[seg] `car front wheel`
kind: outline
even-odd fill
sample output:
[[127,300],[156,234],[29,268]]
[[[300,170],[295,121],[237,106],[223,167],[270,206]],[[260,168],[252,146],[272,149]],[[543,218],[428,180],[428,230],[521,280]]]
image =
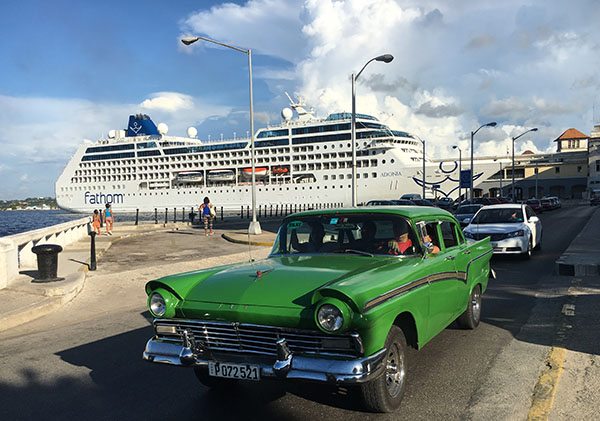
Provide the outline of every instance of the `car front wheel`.
[[374,380],[359,386],[365,405],[370,410],[374,412],[391,412],[399,408],[405,391],[408,366],[407,355],[407,346],[404,334],[400,328],[396,326],[392,326],[387,338],[385,348],[386,346],[385,372]]
[[481,289],[478,284],[473,290],[470,296],[467,308],[463,314],[458,318],[458,323],[462,328],[469,329],[475,329],[479,325],[481,316],[481,308],[482,304],[481,295]]
[[533,251],[532,244],[532,238],[530,237],[528,241],[527,249],[522,255],[524,259],[530,259],[532,255],[532,249]]

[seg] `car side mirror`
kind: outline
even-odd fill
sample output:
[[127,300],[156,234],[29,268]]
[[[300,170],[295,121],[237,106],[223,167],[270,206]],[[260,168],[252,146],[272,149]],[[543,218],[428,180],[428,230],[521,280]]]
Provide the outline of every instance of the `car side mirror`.
[[469,224],[471,222],[471,218],[465,218],[464,220],[463,218],[463,223]]
[[536,216],[531,216],[528,221],[531,223],[534,223],[539,222],[539,218]]

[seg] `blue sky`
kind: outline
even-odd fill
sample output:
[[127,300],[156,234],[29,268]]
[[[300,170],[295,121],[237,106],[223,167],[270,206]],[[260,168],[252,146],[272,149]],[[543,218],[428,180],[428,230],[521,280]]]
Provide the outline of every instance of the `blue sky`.
[[198,43],[186,48],[178,41],[184,34],[203,35],[253,49],[256,126],[279,122],[279,111],[288,104],[283,91],[302,95],[319,115],[350,109],[350,73],[376,54],[391,53],[396,57],[391,64],[371,63],[358,84],[358,111],[371,113],[395,128],[414,132],[428,140],[432,157],[448,156],[454,143],[466,150],[470,130],[495,119],[499,127],[478,132],[476,154],[505,153],[511,137],[535,125],[541,129],[518,145],[518,149],[550,150],[554,139],[571,126],[588,134],[594,122],[592,108],[600,97],[600,26],[600,9],[594,0],[555,1],[483,0],[477,2],[430,0],[256,0],[232,2],[139,0],[122,2],[107,0],[100,2],[23,0],[1,3],[0,50],[0,158],[0,199],[53,194],[55,180],[77,146],[85,139],[95,140],[112,129],[123,128],[130,113],[144,112],[169,125],[171,134],[184,135],[186,128],[195,125],[202,139],[245,134],[248,128],[247,115],[248,89],[246,56],[235,52]]

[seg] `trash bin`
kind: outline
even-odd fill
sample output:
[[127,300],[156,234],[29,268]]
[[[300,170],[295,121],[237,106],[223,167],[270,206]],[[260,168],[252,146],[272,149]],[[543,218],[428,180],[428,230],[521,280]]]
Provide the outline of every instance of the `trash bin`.
[[38,282],[45,282],[59,280],[57,277],[58,261],[58,255],[63,249],[60,245],[50,244],[44,244],[32,247],[32,252],[37,255],[38,271],[38,277],[36,278]]

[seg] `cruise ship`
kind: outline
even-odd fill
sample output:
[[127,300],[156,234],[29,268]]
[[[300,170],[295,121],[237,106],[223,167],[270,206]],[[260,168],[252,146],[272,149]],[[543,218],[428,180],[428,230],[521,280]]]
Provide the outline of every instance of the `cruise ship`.
[[[118,212],[151,211],[157,208],[187,208],[198,205],[206,195],[214,204],[227,210],[236,210],[251,204],[251,139],[208,141],[198,139],[196,129],[190,126],[186,137],[168,135],[168,127],[163,123],[156,125],[148,115],[131,115],[126,130],[111,130],[106,138],[80,145],[56,182],[55,191],[58,205],[67,211],[88,212],[110,202]],[[347,206],[351,204],[352,187],[351,114],[346,112],[330,114],[325,118],[318,118],[300,102],[291,101],[290,108],[283,108],[281,124],[260,128],[255,134],[255,172],[257,205]],[[409,133],[392,129],[371,115],[356,114],[357,193],[358,203],[376,199],[396,199],[406,193],[420,193],[422,189],[422,142]],[[458,174],[456,162],[438,164],[426,159],[426,185],[428,194],[456,195]],[[484,180],[492,174],[492,165],[481,168]]]

